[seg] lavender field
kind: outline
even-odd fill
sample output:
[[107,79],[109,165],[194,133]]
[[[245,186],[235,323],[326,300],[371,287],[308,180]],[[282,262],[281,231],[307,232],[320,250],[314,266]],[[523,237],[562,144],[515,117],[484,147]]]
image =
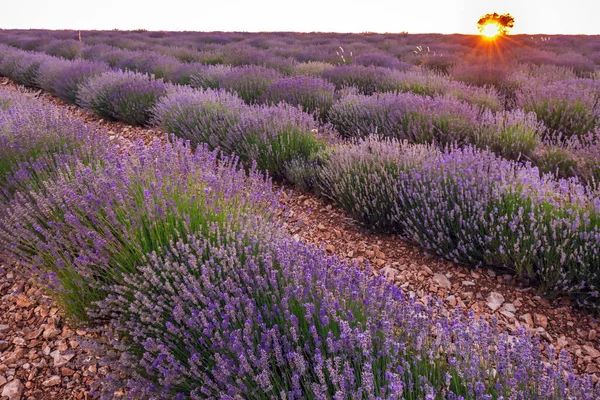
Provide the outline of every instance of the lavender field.
[[63,113],[58,105],[43,104],[29,94],[0,90],[0,254],[30,267],[72,323],[99,328],[107,339],[96,344],[109,358],[116,371],[95,385],[98,398],[170,399],[600,399],[600,387],[592,375],[575,374],[568,353],[556,351],[524,329],[512,334],[460,310],[450,315],[434,296],[425,304],[376,273],[292,237],[275,218],[282,212],[280,185],[315,194],[341,209],[366,231],[398,236],[445,260],[529,280],[544,299],[566,299],[594,317],[600,309],[600,39],[596,36],[507,36],[491,42],[467,35],[244,33],[0,30],[0,76],[89,111],[104,120],[160,129],[166,133],[149,144],[141,141],[118,146],[101,130]]

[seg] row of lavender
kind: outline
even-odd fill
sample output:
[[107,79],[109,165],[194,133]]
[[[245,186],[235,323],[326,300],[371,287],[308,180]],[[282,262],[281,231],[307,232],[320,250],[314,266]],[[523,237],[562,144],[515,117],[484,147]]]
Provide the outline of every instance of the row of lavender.
[[[410,132],[414,142],[441,141],[451,146],[444,152],[428,146],[412,146],[392,140],[380,146],[369,140],[350,146],[332,144],[331,135],[310,115],[285,103],[277,105],[248,105],[233,93],[170,85],[149,76],[132,72],[105,71],[106,65],[81,61],[56,65],[54,57],[19,52],[23,63],[3,61],[0,65],[14,65],[13,77],[25,77],[67,100],[76,102],[102,116],[136,124],[154,122],[169,132],[190,141],[193,146],[204,144],[238,156],[247,168],[253,164],[277,178],[284,177],[304,188],[313,190],[332,199],[368,226],[397,232],[449,259],[472,265],[484,265],[511,270],[534,279],[547,295],[569,295],[583,307],[596,309],[600,306],[598,299],[600,252],[599,196],[596,189],[573,180],[556,179],[539,173],[537,168],[512,162],[468,146],[461,150],[451,143],[462,140],[459,136],[444,137],[445,132],[468,132],[470,125],[457,116],[471,115],[472,108],[454,98],[429,98],[411,94],[347,95],[332,106],[330,115],[342,117],[347,107],[357,126],[364,126],[363,136],[370,134],[371,121],[377,121],[391,131]],[[494,140],[501,138],[510,150],[515,144],[511,137],[537,133],[538,123],[532,116],[516,112],[497,114],[486,112],[481,118],[488,119],[480,127],[490,127],[488,137]],[[362,114],[356,104],[387,104],[380,113],[376,107]],[[403,113],[397,109],[412,109],[412,113]],[[421,158],[411,159],[411,153],[419,154]],[[498,135],[502,128],[509,136]]]
[[195,32],[85,31],[4,30],[2,34],[2,42],[29,50],[41,51],[67,58],[74,58],[84,51],[83,43],[105,49],[116,48],[138,51],[143,59],[146,52],[156,52],[186,62],[198,62],[206,64],[253,65],[288,66],[296,62],[322,62],[330,64],[351,63],[357,65],[371,65],[402,69],[409,65],[422,63],[438,70],[452,69],[454,65],[464,64],[454,72],[460,77],[467,67],[480,64],[483,59],[487,58],[492,50],[502,56],[503,65],[508,60],[526,64],[559,66],[571,70],[579,76],[591,76],[600,64],[600,48],[597,36],[516,35],[505,41],[490,43],[469,35],[367,34],[347,34],[321,33],[301,34],[289,32],[257,33]]
[[263,175],[239,168],[235,159],[212,152],[205,147],[192,148],[180,140],[117,146],[107,140],[108,134],[69,117],[59,107],[43,106],[31,98],[2,91],[0,95],[0,246],[3,252],[28,264],[72,318],[111,327],[107,337],[117,334],[115,342],[103,345],[116,374],[98,383],[98,394],[108,399],[124,388],[128,398],[284,398],[489,399],[593,399],[600,395],[590,378],[573,376],[566,353],[542,355],[540,343],[523,332],[515,336],[498,333],[495,326],[459,315],[445,315],[434,298],[426,306],[406,296],[400,289],[289,237],[272,222],[279,198]]
[[[576,176],[585,181],[596,181],[600,175],[597,163],[600,146],[596,130],[600,119],[600,85],[598,80],[578,78],[573,70],[561,67],[523,67],[509,74],[486,62],[481,65],[462,67],[456,71],[456,77],[476,85],[489,85],[481,88],[434,74],[400,68],[387,68],[374,66],[346,65],[336,66],[320,62],[277,64],[263,63],[259,66],[206,65],[186,62],[151,51],[130,51],[103,45],[84,46],[81,42],[67,42],[62,45],[77,44],[79,50],[72,55],[103,62],[114,68],[153,74],[170,82],[201,88],[220,88],[235,92],[248,103],[275,104],[280,101],[302,106],[304,111],[319,114],[320,119],[331,123],[345,136],[363,136],[374,132],[398,139],[407,139],[414,142],[467,142],[482,148],[488,148],[505,158],[531,161],[543,171],[556,173],[562,177]],[[56,55],[61,43],[52,42],[40,48]],[[27,47],[29,42],[14,40],[8,35],[3,37],[6,42]],[[4,74],[11,75],[11,60],[4,67]],[[505,107],[518,109],[506,112],[500,111]],[[374,95],[388,91],[395,94]],[[530,116],[532,111],[539,122]],[[429,116],[429,109],[436,111]],[[458,100],[469,104],[461,105]]]
[[[518,159],[532,162],[544,172],[553,172],[562,177],[576,176],[587,182],[599,179],[598,155],[600,151],[597,128],[600,118],[600,81],[559,76],[559,80],[546,76],[551,82],[522,83],[516,99],[521,109],[502,111],[502,101],[495,90],[470,86],[432,74],[419,72],[401,72],[385,68],[318,64],[298,66],[295,76],[283,76],[279,71],[261,66],[234,67],[221,65],[213,66],[165,62],[156,54],[129,54],[116,59],[92,52],[86,54],[96,57],[103,62],[71,61],[5,49],[0,72],[26,85],[43,88],[70,102],[76,102],[76,87],[61,87],[65,84],[73,86],[92,75],[107,71],[108,67],[157,74],[175,83],[206,89],[225,89],[236,93],[249,104],[276,104],[281,101],[302,107],[305,112],[316,114],[321,121],[330,122],[344,137],[362,137],[375,133],[401,140],[406,139],[414,143],[469,143],[481,148],[488,148],[507,159]],[[140,110],[128,122],[141,124],[149,122],[149,113]],[[164,93],[164,87],[157,95]]]

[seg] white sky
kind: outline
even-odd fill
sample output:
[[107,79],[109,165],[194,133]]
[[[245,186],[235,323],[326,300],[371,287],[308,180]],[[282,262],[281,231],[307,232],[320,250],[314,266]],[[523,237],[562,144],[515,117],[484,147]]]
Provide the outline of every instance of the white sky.
[[53,0],[0,0],[0,28],[93,29],[122,29],[217,31],[288,31],[365,32],[454,33],[477,33],[476,23],[481,15],[493,12],[504,13],[509,11],[515,18],[515,33],[600,34],[600,0],[398,0],[394,1],[376,0],[357,2],[350,0],[210,0],[145,0]]

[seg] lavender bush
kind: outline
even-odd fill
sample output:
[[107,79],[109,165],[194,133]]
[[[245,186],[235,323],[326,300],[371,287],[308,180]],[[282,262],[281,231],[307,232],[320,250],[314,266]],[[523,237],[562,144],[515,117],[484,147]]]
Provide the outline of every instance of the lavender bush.
[[0,91],[0,103],[8,105],[4,108],[0,107],[0,203],[3,207],[10,201],[16,192],[26,192],[43,187],[43,182],[57,174],[59,166],[64,167],[76,163],[88,164],[100,159],[109,149],[108,141],[99,136],[97,131],[87,126],[80,121],[68,115],[57,107],[41,106],[23,95]]
[[233,126],[225,139],[225,148],[229,148],[247,165],[251,165],[254,161],[259,170],[268,171],[271,176],[278,178],[284,177],[285,165],[294,159],[305,159],[325,147],[325,141],[317,136],[318,124],[313,118],[298,108],[283,103],[277,106],[254,106],[248,109],[241,115],[238,123]]
[[[537,280],[542,291],[549,295],[567,294],[584,307],[597,308],[599,279],[596,266],[600,264],[600,252],[595,244],[600,236],[599,201],[596,195],[575,181],[554,179],[549,176],[540,176],[538,170],[499,158],[491,153],[478,151],[469,148],[440,151],[391,142],[392,149],[384,153],[380,145],[374,153],[372,141],[368,140],[332,153],[321,172],[322,192],[368,225],[384,220],[391,228],[428,249],[457,262],[509,269]],[[402,154],[394,164],[393,153]],[[381,152],[390,157],[380,157]]]
[[43,89],[70,103],[76,104],[79,86],[85,84],[89,78],[96,76],[108,71],[108,66],[104,63],[84,61],[85,60],[69,61],[54,60],[54,61],[45,63],[40,67],[38,75],[38,85]]
[[172,90],[165,96],[160,99],[153,110],[154,122],[168,132],[188,140],[194,145],[206,143],[212,148],[220,148],[229,153],[233,151],[228,145],[230,141],[228,139],[230,130],[238,121],[242,113],[248,106],[238,97],[233,94],[223,91],[203,90],[181,87]]
[[51,61],[42,63],[39,68],[36,79],[36,86],[54,95],[56,95],[54,87],[59,75],[73,63],[69,60],[60,59],[56,59]]
[[203,89],[218,89],[222,87],[222,83],[225,76],[234,70],[231,66],[223,65],[211,65],[209,66],[205,66],[194,73],[190,78],[190,86]]
[[144,125],[150,122],[151,111],[160,97],[166,94],[168,86],[162,79],[155,79],[151,76],[127,71],[110,71],[98,76],[93,77],[79,87],[77,102],[80,106],[91,110],[102,117],[125,122],[134,125]]
[[281,74],[276,70],[260,66],[242,66],[234,69],[223,77],[221,84],[221,88],[234,92],[248,104],[253,104],[258,103],[263,96],[270,83],[280,78]]
[[576,162],[572,169],[573,174],[583,181],[597,187],[600,183],[600,128],[581,137],[572,138],[568,143],[565,150],[571,153]]
[[100,313],[114,318],[116,327],[128,341],[117,345],[123,355],[112,362],[130,379],[108,379],[99,384],[106,398],[111,398],[117,390],[125,388],[129,396],[142,399],[203,398],[290,398],[470,399],[521,398],[560,399],[567,397],[590,399],[597,395],[590,378],[574,378],[565,352],[558,357],[552,353],[548,365],[543,359],[538,341],[532,341],[524,332],[517,336],[498,335],[494,326],[455,314],[452,318],[442,317],[439,304],[420,305],[382,278],[372,278],[355,267],[346,265],[304,244],[287,239],[222,229],[209,236],[197,235],[172,244],[165,255],[151,254],[138,274],[124,277],[123,284],[109,288],[113,294],[99,305]]
[[541,86],[530,85],[523,88],[518,98],[519,105],[527,112],[535,112],[539,120],[543,121],[549,131],[548,135],[551,139],[560,136],[568,137],[584,135],[594,130],[600,120],[600,106],[599,102],[600,94],[599,86],[592,81],[587,84],[582,79],[582,82],[572,81],[560,81]]
[[60,40],[50,43],[44,47],[44,52],[50,55],[57,57],[63,58],[68,60],[72,60],[78,57],[81,53],[85,45],[81,42],[76,40]]
[[8,77],[16,82],[25,86],[33,88],[37,87],[38,73],[40,67],[44,62],[53,61],[53,58],[40,54],[18,51],[14,51],[4,56],[0,65],[0,75]]
[[370,66],[347,65],[337,66],[337,67],[325,70],[322,75],[326,79],[333,83],[337,89],[354,86],[363,94],[370,95],[376,92],[390,92],[396,90],[395,80],[393,77],[393,70],[386,68]]
[[181,64],[175,57],[171,57],[151,52],[137,51],[133,52],[129,52],[116,63],[115,67],[118,69],[135,71],[144,74],[149,74],[153,75],[157,78],[168,80],[172,74]]
[[231,224],[235,227],[244,218],[270,218],[277,204],[277,197],[271,189],[270,183],[252,169],[247,177],[244,170],[237,167],[237,160],[221,156],[202,147],[191,153],[189,146],[180,141],[163,145],[157,140],[152,146],[138,145],[122,155],[117,152],[107,156],[101,166],[80,165],[70,174],[58,174],[58,179],[46,183],[43,191],[26,195],[17,194],[0,220],[0,242],[4,250],[16,258],[36,267],[46,274],[53,293],[68,315],[79,320],[87,319],[87,309],[93,302],[106,296],[105,285],[119,281],[124,273],[133,273],[140,264],[145,253],[160,251],[172,241],[195,232],[208,234],[212,225]]
[[311,61],[309,62],[305,62],[296,64],[294,69],[296,75],[303,76],[321,77],[325,71],[335,67],[333,65],[328,63],[315,61]]
[[545,131],[544,125],[537,121],[535,113],[526,113],[520,110],[497,113],[493,113],[489,111],[484,112],[480,120],[480,124],[476,128],[476,132],[472,140],[473,145],[484,149],[487,148],[491,150],[495,153],[507,159],[518,160],[522,158],[530,161]]
[[377,134],[402,140],[406,139],[414,143],[429,143],[433,142],[441,144],[453,142],[463,143],[472,136],[477,123],[478,110],[452,97],[437,97],[433,98],[420,96],[408,93],[395,94],[391,93],[383,93],[371,96],[357,95],[349,95],[341,99],[332,106],[328,115],[329,120],[344,137],[363,137],[373,134]]
[[321,118],[325,118],[335,99],[335,86],[332,84],[320,78],[302,77],[291,77],[277,80],[271,83],[266,89],[264,96],[263,102],[268,103],[277,104],[280,102],[284,102],[293,106],[301,106],[306,113],[319,115]]
[[395,215],[397,196],[396,186],[398,181],[401,166],[400,161],[409,165],[425,163],[433,159],[438,152],[429,146],[417,147],[411,147],[389,138],[368,137],[353,144],[332,149],[322,166],[318,170],[318,183],[319,193],[333,201],[345,210],[356,220],[364,224],[366,228],[385,231],[397,231],[400,227]]

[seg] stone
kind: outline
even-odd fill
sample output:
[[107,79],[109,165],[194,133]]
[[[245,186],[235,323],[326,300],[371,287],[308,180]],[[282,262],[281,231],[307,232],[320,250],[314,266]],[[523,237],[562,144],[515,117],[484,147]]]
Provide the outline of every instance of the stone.
[[591,374],[600,372],[600,370],[596,364],[589,363],[586,368],[586,373]]
[[15,302],[17,306],[23,308],[27,308],[33,305],[33,303],[25,294],[21,293],[17,296]]
[[25,352],[26,351],[22,348],[18,348],[8,355],[4,361],[5,365],[9,365],[14,363],[24,356]]
[[556,345],[557,345],[559,349],[566,347],[568,344],[568,342],[565,336],[563,335],[556,340]]
[[423,265],[419,268],[429,276],[431,276],[433,275],[433,271],[428,266],[424,265]]
[[62,381],[61,377],[57,375],[54,375],[42,382],[42,385],[46,387],[51,387],[59,385]]
[[381,274],[389,280],[394,281],[398,272],[396,269],[388,266],[381,269]]
[[56,337],[62,332],[54,326],[53,325],[49,325],[44,331],[42,336],[46,339],[51,339]]
[[521,316],[520,319],[526,323],[529,327],[533,327],[534,326],[533,319],[530,313],[528,313]]
[[490,292],[490,293],[487,298],[487,304],[489,308],[493,311],[495,311],[501,307],[505,300],[502,294],[495,292]]
[[500,310],[500,314],[506,317],[511,320],[514,319],[515,319],[515,314],[511,312],[506,310],[502,310],[501,312]]
[[61,367],[66,365],[74,356],[74,354],[61,354],[60,350],[56,350],[52,352],[51,351],[50,355],[53,359],[54,363],[54,367]]
[[24,340],[30,340],[38,338],[43,332],[44,330],[40,328],[41,329],[34,330],[26,334],[24,338],[26,339]]
[[325,250],[331,253],[334,253],[335,251],[335,247],[333,245],[329,244],[325,246]]
[[1,352],[5,350],[9,347],[9,342],[5,340],[0,340],[0,352]]
[[453,307],[457,305],[457,301],[455,296],[453,295],[451,295],[446,298],[446,301]]
[[593,341],[595,341],[597,338],[597,331],[595,329],[591,329],[588,333],[588,340]]
[[23,393],[24,387],[19,379],[14,379],[5,385],[0,396],[2,397],[6,397],[10,400],[19,400]]
[[3,332],[10,329],[10,326],[5,324],[0,324],[0,332]]
[[600,357],[600,351],[598,351],[595,347],[588,345],[583,345],[582,347],[585,352],[590,356],[593,358],[597,358]]
[[0,375],[0,387],[6,383],[7,382],[6,378],[2,375]]
[[504,303],[503,306],[504,310],[509,312],[511,313],[515,313],[517,311],[515,305],[511,303]]
[[533,317],[536,325],[541,327],[545,329],[547,329],[548,323],[548,319],[545,315],[537,313],[535,313]]
[[435,283],[439,286],[443,288],[450,289],[451,287],[451,283],[449,279],[443,274],[437,273],[432,278]]

